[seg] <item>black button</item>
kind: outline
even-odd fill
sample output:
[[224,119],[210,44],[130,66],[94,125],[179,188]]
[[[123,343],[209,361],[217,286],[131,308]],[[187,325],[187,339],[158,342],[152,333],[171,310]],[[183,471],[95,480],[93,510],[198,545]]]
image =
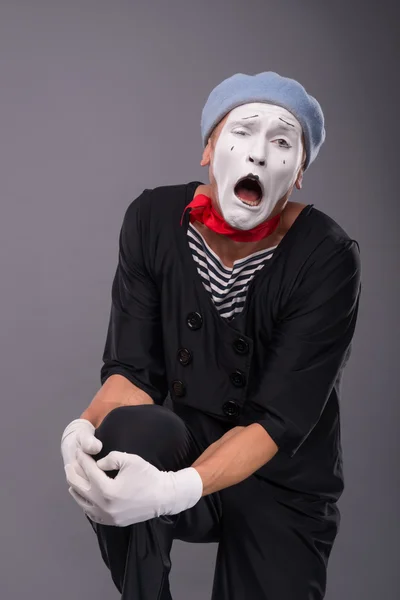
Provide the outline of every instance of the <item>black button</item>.
[[181,397],[185,395],[186,393],[186,389],[184,383],[180,380],[176,380],[172,382],[172,388],[174,393],[177,397]]
[[240,412],[240,407],[235,401],[231,400],[229,400],[224,404],[222,408],[225,415],[232,417],[236,417],[239,416]]
[[192,362],[192,355],[190,351],[186,348],[180,348],[177,355],[179,362],[184,366],[186,366]]
[[235,351],[239,354],[247,354],[249,351],[249,345],[247,341],[243,338],[237,338],[233,343],[233,347]]
[[230,379],[233,384],[237,387],[244,387],[246,383],[246,379],[245,375],[242,371],[238,370],[236,370],[230,375]]
[[201,328],[203,321],[201,314],[197,312],[192,312],[188,314],[187,319],[187,323],[188,327],[192,330],[196,330],[200,328]]

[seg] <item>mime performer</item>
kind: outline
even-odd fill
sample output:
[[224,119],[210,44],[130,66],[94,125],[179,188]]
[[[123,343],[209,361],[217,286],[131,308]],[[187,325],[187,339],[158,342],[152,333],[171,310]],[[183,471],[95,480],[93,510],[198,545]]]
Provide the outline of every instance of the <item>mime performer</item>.
[[112,287],[111,311],[101,371],[101,387],[84,413],[65,428],[61,445],[69,491],[93,526],[102,555],[123,600],[171,600],[169,584],[170,550],[174,539],[197,543],[218,542],[212,600],[322,600],[326,590],[328,560],[341,523],[337,502],[344,490],[339,405],[342,374],[350,355],[361,290],[360,247],[337,222],[303,196],[304,203],[289,200],[294,187],[301,191],[304,174],[317,156],[325,137],[324,116],[319,102],[297,81],[270,71],[253,75],[235,74],[213,88],[202,111],[201,130],[204,151],[200,165],[208,167],[209,183],[197,181],[146,189],[127,207],[120,230],[118,263]]

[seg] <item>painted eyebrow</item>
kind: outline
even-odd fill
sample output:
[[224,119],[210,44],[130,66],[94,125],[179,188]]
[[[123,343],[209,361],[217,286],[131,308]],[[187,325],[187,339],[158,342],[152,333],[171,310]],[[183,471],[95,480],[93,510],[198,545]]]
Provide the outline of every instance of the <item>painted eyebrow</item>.
[[259,117],[259,115],[254,115],[252,116],[239,118],[231,123],[231,127],[232,126],[242,125],[244,121],[249,119],[253,119],[257,117]]
[[295,125],[288,122],[281,118],[278,119],[280,120],[287,124],[288,125],[292,126],[293,128],[294,126]]
[[[251,119],[259,117],[259,115],[257,114],[255,115],[254,115],[246,117],[242,117],[239,121],[248,120],[246,119]],[[279,117],[279,120],[285,123],[290,126],[295,127],[294,124],[292,124]]]
[[279,129],[281,129],[289,132],[290,133],[294,133],[294,125],[288,124],[279,123],[275,123],[272,129],[274,130]]
[[252,117],[246,117],[248,118],[244,118],[238,119],[236,120],[231,123],[231,127],[241,125],[243,125],[245,120]]
[[[273,130],[280,129],[287,131],[290,133],[294,133],[294,125],[287,122],[280,118],[278,119],[283,122],[281,124],[277,121],[274,122],[272,128]],[[252,118],[258,117],[260,115],[253,115],[255,116],[248,117],[244,117],[233,122],[232,122],[231,126],[233,127],[235,126],[242,125],[245,120]]]

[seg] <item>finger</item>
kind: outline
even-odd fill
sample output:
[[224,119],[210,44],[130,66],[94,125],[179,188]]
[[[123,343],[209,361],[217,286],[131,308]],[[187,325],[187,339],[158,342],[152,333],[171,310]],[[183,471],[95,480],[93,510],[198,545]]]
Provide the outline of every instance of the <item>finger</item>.
[[77,462],[81,467],[88,479],[90,483],[105,490],[109,484],[112,480],[108,477],[105,474],[97,465],[96,461],[92,457],[85,453],[79,449],[77,451]]
[[76,452],[74,452],[74,458],[72,458],[67,462],[63,465],[65,469],[65,466],[69,465],[74,469],[76,473],[82,477],[83,479],[87,481],[87,480],[86,476],[76,459]]
[[87,492],[91,489],[91,485],[89,481],[77,473],[73,465],[74,464],[67,464],[64,468],[66,476],[67,481],[69,485],[73,487],[77,490],[81,492]]
[[86,511],[86,510],[90,510],[92,509],[94,505],[78,493],[71,487],[70,488],[69,486],[68,491],[70,494],[81,508]]
[[93,522],[99,524],[103,524],[103,519],[98,517],[96,516],[98,515],[93,515],[87,512],[85,512],[85,515]]
[[85,515],[92,521],[98,524],[106,524],[111,525],[114,523],[110,522],[108,523],[101,517],[96,513],[91,513],[87,511],[85,511]]
[[74,499],[77,503],[83,510],[87,517],[92,521],[98,523],[103,523],[104,519],[100,516],[99,511],[96,506],[86,502],[71,488],[69,488],[69,492]]
[[126,453],[115,451],[111,451],[108,455],[101,459],[97,461],[97,465],[102,471],[119,470],[125,464],[126,458]]
[[103,446],[102,442],[97,438],[93,435],[88,436],[86,432],[84,435],[80,434],[77,435],[77,440],[78,444],[84,452],[89,453],[87,454],[93,455],[98,454],[101,450]]
[[74,469],[77,474],[83,479],[86,481],[88,481],[86,476],[80,465],[78,463],[75,457],[75,459],[73,462],[69,463]]

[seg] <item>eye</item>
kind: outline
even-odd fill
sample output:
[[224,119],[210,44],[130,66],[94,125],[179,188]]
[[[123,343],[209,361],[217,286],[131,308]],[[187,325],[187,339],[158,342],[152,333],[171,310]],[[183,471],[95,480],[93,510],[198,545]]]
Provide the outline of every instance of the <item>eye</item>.
[[286,145],[278,144],[280,147],[289,149],[289,148],[293,147],[285,140],[286,139],[280,138],[276,141],[280,142],[284,142]]
[[234,130],[233,133],[238,135],[245,136],[247,135],[247,132],[243,130]]

